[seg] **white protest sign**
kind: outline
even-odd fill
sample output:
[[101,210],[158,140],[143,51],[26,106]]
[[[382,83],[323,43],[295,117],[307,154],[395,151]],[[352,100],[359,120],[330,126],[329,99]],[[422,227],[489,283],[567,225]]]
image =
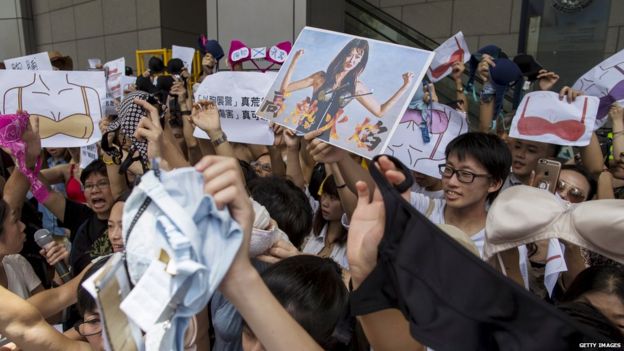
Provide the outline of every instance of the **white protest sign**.
[[0,70],[0,105],[4,114],[12,114],[19,109],[27,111],[33,116],[38,116],[40,133],[43,147],[79,147],[93,144],[101,139],[101,133],[98,124],[102,116],[102,102],[106,93],[104,72],[64,71],[33,71]]
[[584,146],[589,144],[595,121],[599,103],[599,98],[591,96],[578,96],[573,103],[568,103],[566,99],[560,100],[558,93],[547,91],[538,91],[525,95],[518,108],[512,122],[509,136],[514,138],[561,145]]
[[599,129],[607,120],[609,109],[614,102],[619,102],[621,106],[624,102],[624,50],[622,50],[596,66],[579,78],[571,88],[583,91],[586,95],[595,96],[600,99],[594,130]]
[[[212,100],[216,102],[221,119],[221,126],[230,141],[266,145],[273,145],[274,135],[267,121],[256,116],[256,109],[261,105],[263,97],[276,77],[276,72],[245,72],[223,71],[205,77],[195,93],[195,101],[204,100]],[[195,137],[207,139],[208,135],[197,127],[194,132]]]
[[98,69],[97,65],[101,65],[101,59],[97,58],[90,58],[88,59],[89,69]]
[[265,100],[257,112],[260,117],[294,130],[300,135],[314,131],[322,130],[318,138],[331,144],[367,158],[385,152],[390,138],[426,72],[433,57],[433,52],[341,33],[306,27],[300,33],[286,61],[281,67],[275,82],[266,92]]
[[107,95],[113,98],[123,98],[122,79],[125,73],[125,58],[122,57],[115,60],[110,61],[104,64],[105,69],[107,74],[106,86],[107,90]]
[[444,78],[452,72],[452,67],[455,62],[467,62],[470,58],[471,54],[470,53],[462,32],[460,31],[452,37],[448,39],[437,48],[434,51],[435,55],[429,68],[427,74],[431,82],[436,82]]
[[124,91],[125,92],[131,89],[133,85],[137,84],[136,83],[137,77],[131,76],[127,76],[123,75],[121,79],[122,88]]
[[189,73],[192,74],[192,67],[193,59],[195,54],[195,50],[194,48],[172,45],[172,58],[179,58],[184,63],[184,67],[186,67]]
[[408,109],[403,116],[395,132],[391,137],[386,153],[397,158],[411,169],[423,174],[440,179],[441,177],[438,166],[445,161],[445,150],[448,143],[459,135],[468,132],[468,125],[463,115],[450,107],[439,103],[433,103],[429,106],[424,105],[424,110]]
[[48,70],[53,70],[49,56],[47,52],[40,53],[4,60],[5,65],[7,70]]
[[80,168],[83,169],[87,167],[90,163],[98,159],[97,146],[95,143],[90,145],[84,146],[80,148]]

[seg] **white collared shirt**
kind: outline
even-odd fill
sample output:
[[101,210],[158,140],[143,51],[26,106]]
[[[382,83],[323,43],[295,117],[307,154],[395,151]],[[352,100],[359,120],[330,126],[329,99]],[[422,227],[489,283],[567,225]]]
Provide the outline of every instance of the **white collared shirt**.
[[[318,236],[311,233],[307,236],[304,242],[304,246],[302,252],[308,254],[318,255],[322,251],[325,246],[325,238],[327,233],[328,225],[326,224],[322,229]],[[347,247],[346,242],[341,244],[335,242],[332,246],[332,249],[329,258],[333,259],[337,263],[345,270],[349,270],[349,266],[347,256]]]

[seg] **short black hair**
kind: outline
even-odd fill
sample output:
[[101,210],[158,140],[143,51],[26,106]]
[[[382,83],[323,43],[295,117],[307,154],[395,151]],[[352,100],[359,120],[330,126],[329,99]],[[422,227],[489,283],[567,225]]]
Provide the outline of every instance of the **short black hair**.
[[289,313],[306,331],[310,336],[326,350],[334,349],[336,342],[332,336],[337,324],[345,314],[349,305],[348,292],[341,276],[341,269],[332,259],[309,255],[298,255],[283,260],[267,268],[262,274],[262,278],[270,291],[280,303]]
[[575,164],[566,164],[561,167],[561,171],[566,170],[577,172],[582,175],[586,179],[590,186],[587,196],[587,200],[591,200],[596,193],[597,189],[597,182],[587,168],[581,165]]
[[[480,132],[468,132],[457,137],[448,144],[445,151],[445,156],[447,160],[451,154],[456,155],[460,160],[464,160],[467,156],[471,156],[485,168],[494,181],[501,181],[502,184],[509,177],[512,161],[511,153],[505,142],[497,135]],[[488,194],[487,200],[492,202],[499,193],[500,189],[492,193]]]
[[110,256],[104,256],[96,261],[93,265],[89,268],[81,279],[80,283],[77,290],[77,302],[76,304],[80,317],[83,318],[85,313],[92,311],[97,311],[97,305],[96,301],[90,293],[82,286],[84,282],[106,264]]
[[83,185],[85,184],[87,178],[93,174],[98,174],[103,176],[108,177],[107,168],[106,170],[106,165],[101,159],[97,159],[92,162],[83,169],[80,176],[80,180]]
[[304,192],[290,181],[279,177],[272,176],[270,177],[257,177],[247,184],[252,198],[267,209],[272,219],[276,221],[280,229],[288,235],[290,241],[295,247],[299,247],[305,238],[310,232],[312,224],[312,209],[308,200]]

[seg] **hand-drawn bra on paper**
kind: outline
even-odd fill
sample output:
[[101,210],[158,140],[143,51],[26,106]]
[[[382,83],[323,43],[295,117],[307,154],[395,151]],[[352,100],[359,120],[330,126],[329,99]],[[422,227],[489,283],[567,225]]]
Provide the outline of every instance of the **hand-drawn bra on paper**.
[[[462,117],[458,118],[459,123],[452,123],[451,118],[452,109],[448,111],[443,105],[438,104],[433,107],[422,110],[418,110],[408,109],[399,123],[397,131],[402,128],[413,133],[409,133],[410,138],[403,138],[403,140],[392,139],[391,142],[396,142],[388,145],[388,151],[393,155],[397,155],[402,149],[407,152],[409,160],[402,160],[405,162],[409,161],[410,168],[415,169],[420,161],[428,160],[443,161],[444,157],[443,149],[450,140],[467,131],[467,126],[466,122]],[[427,142],[421,133],[425,126],[430,140]],[[405,133],[399,133],[405,136]]]
[[[41,139],[46,139],[59,135],[88,140],[93,134],[95,126],[92,115],[102,115],[100,104],[100,97],[97,91],[91,87],[70,83],[68,73],[65,77],[66,84],[61,87],[56,87],[46,83],[40,74],[34,73],[32,81],[28,84],[7,89],[3,97],[4,104],[3,109],[6,114],[7,102],[11,99],[17,99],[17,109],[32,112],[30,116],[39,116],[39,131]],[[42,104],[47,106],[41,99],[66,99],[71,97],[71,101],[80,101],[80,106],[75,106],[76,113],[65,115],[60,111],[45,110],[45,108],[38,108],[36,104]],[[74,94],[73,98],[68,94]]]
[[580,120],[572,119],[568,119],[552,122],[541,116],[526,116],[526,111],[532,96],[527,96],[525,104],[517,124],[519,134],[529,136],[538,136],[547,134],[551,134],[568,141],[577,141],[584,135],[586,130],[585,121],[588,104],[588,98],[584,96],[583,111]]
[[463,61],[464,57],[464,50],[461,46],[456,36],[454,38],[457,46],[457,50],[453,52],[447,62],[435,68],[429,68],[432,77],[436,79],[443,75],[455,62]]
[[[619,62],[611,66],[605,66],[599,65],[597,68],[603,71],[598,74],[596,79],[583,78],[578,81],[578,89],[584,91],[589,95],[598,96],[600,100],[596,120],[602,120],[606,118],[610,108],[613,103],[624,99],[624,62]],[[610,79],[617,76],[620,80],[610,88],[606,88],[600,85],[605,84],[603,79],[608,78]]]

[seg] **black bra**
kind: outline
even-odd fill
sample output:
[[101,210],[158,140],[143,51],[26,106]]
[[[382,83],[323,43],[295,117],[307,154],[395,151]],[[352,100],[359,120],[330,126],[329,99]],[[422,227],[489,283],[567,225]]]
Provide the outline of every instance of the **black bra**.
[[[495,270],[459,244],[411,206],[375,167],[371,165],[370,171],[382,194],[386,213],[385,234],[379,245],[378,262],[376,267],[358,289],[351,294],[351,306],[353,315],[362,315],[390,308],[399,308],[410,324],[411,335],[420,342],[436,350],[568,350],[577,348],[580,342],[599,342],[605,339],[571,320],[568,316],[542,301]],[[409,177],[410,171],[396,159],[388,156],[405,175]],[[411,177],[399,187],[404,189],[410,183]]]

